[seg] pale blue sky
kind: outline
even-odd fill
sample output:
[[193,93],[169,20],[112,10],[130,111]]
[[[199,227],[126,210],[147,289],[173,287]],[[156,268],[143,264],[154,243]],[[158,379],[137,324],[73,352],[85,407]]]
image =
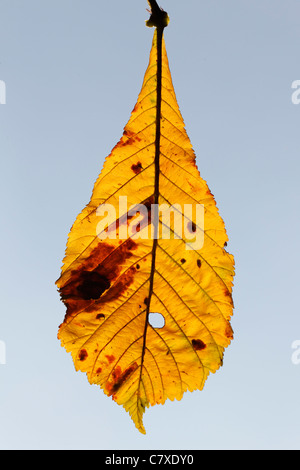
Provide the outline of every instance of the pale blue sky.
[[6,365],[0,365],[0,449],[255,449],[300,449],[299,408],[300,366],[292,363],[292,342],[300,339],[299,294],[299,194],[300,106],[292,103],[292,82],[299,79],[300,2],[296,0],[160,1],[172,20],[164,35],[178,101],[196,154],[199,169],[215,196],[229,236],[228,250],[236,256],[236,274],[234,292],[235,311],[232,323],[236,338],[226,351],[223,368],[209,378],[202,392],[186,393],[181,402],[170,402],[147,410],[145,416],[146,437],[136,430],[128,414],[96,387],[89,385],[84,374],[75,372],[71,358],[56,339],[57,329],[66,312],[53,285],[59,274],[68,232],[76,216],[87,203],[104,159],[119,139],[137,98],[148,61],[153,30],[145,27],[147,0],[110,1],[56,0],[0,0],[0,79],[6,82],[6,105],[0,105],[1,210],[1,285],[0,340],[6,345]]

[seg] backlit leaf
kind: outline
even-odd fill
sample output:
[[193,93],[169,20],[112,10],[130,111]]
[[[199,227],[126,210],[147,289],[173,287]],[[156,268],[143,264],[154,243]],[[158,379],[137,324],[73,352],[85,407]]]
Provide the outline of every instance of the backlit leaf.
[[[181,399],[184,392],[202,389],[209,373],[214,372],[222,365],[223,353],[233,337],[230,321],[233,307],[231,294],[234,271],[234,258],[226,250],[227,236],[213,196],[198,171],[193,150],[186,132],[173,87],[163,36],[163,26],[155,30],[149,61],[140,95],[120,140],[106,159],[102,171],[95,184],[90,202],[78,216],[70,232],[61,275],[57,283],[61,297],[67,309],[64,321],[60,326],[58,336],[67,351],[71,352],[76,369],[86,373],[90,383],[99,385],[105,393],[129,412],[137,428],[144,433],[142,417],[147,406],[164,403],[166,399]],[[157,326],[151,318],[160,313],[161,324]]]

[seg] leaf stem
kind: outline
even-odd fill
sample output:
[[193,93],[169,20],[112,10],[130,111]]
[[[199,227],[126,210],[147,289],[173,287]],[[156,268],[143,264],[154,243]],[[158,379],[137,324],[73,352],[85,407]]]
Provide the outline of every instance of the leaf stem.
[[169,18],[167,12],[166,12],[159,7],[156,1],[157,0],[148,0],[148,2],[151,8],[151,14],[150,18],[147,22],[146,20],[146,24],[149,28],[154,26],[158,28],[162,28],[162,29],[167,26],[169,22]]

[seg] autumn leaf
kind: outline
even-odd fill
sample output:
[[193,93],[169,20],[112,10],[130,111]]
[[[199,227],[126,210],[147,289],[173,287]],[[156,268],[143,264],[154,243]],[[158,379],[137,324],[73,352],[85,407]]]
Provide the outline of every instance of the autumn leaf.
[[[78,216],[70,232],[60,278],[57,283],[61,297],[67,309],[64,321],[60,326],[58,336],[67,352],[71,352],[76,369],[86,373],[90,383],[99,385],[105,393],[128,411],[137,428],[144,434],[143,415],[147,406],[164,403],[166,399],[180,400],[186,391],[201,390],[210,372],[214,373],[222,364],[224,349],[229,345],[233,335],[230,323],[233,307],[231,292],[234,273],[234,259],[224,248],[228,239],[213,196],[205,181],[201,178],[195,162],[195,156],[177,102],[170,73],[163,34],[168,18],[165,13],[153,8],[148,26],[156,26],[148,65],[139,97],[120,140],[106,159],[100,175],[95,184],[90,202]],[[151,323],[152,314],[160,314],[164,323],[159,328]]]

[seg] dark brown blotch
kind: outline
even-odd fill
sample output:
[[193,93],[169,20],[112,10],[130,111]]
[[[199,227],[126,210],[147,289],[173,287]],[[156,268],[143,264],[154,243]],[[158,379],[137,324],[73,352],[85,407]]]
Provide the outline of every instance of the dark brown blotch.
[[123,135],[117,146],[125,146],[134,144],[136,142],[140,142],[141,140],[141,139],[136,133],[129,130],[124,130]]
[[79,360],[81,361],[85,361],[87,359],[88,355],[88,354],[86,349],[82,349],[79,353]]
[[104,320],[105,319],[105,315],[101,313],[99,314],[97,314],[96,319],[99,320]]
[[81,298],[85,300],[99,299],[102,294],[110,287],[110,283],[108,279],[104,276],[94,271],[90,272],[91,271],[83,271],[81,274],[81,282],[77,288],[78,293]]
[[131,168],[131,169],[135,174],[139,174],[140,173],[142,169],[142,165],[140,161],[138,162],[137,163],[132,165]]
[[190,221],[189,223],[188,221],[187,227],[190,233],[195,233],[197,228],[196,224],[195,223]]
[[134,371],[138,368],[138,364],[136,362],[129,366],[122,374],[120,366],[119,368],[119,365],[112,375],[115,381],[111,387],[110,390],[110,395],[116,393],[127,379],[131,376]]
[[206,348],[206,345],[202,340],[198,339],[193,339],[192,342],[193,349],[197,351],[202,350]]
[[99,310],[99,304],[111,300],[118,298],[128,287],[133,281],[133,276],[136,269],[131,269],[120,276],[120,273],[126,260],[132,256],[132,250],[137,249],[137,244],[130,238],[117,247],[101,242],[95,247],[77,270],[72,271],[70,280],[60,289],[61,298],[67,307],[67,311],[65,320],[70,316],[74,315],[79,311],[93,312]]

